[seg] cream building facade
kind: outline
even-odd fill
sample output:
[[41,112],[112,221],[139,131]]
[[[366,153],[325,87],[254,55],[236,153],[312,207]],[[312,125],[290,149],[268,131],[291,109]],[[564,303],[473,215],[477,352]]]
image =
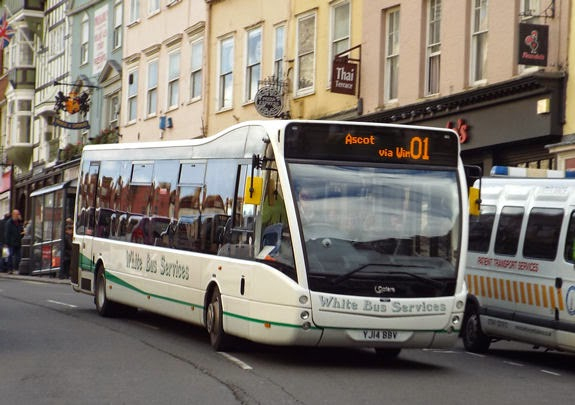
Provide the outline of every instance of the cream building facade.
[[150,141],[197,138],[207,135],[206,124],[207,118],[205,105],[206,99],[205,55],[206,49],[206,3],[202,0],[157,0],[153,1],[127,0],[124,3],[124,35],[122,79],[122,104],[120,115],[121,142]]

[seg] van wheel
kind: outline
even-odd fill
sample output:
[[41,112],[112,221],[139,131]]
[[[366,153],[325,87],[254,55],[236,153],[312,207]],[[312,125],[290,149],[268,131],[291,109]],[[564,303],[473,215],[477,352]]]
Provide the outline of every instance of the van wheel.
[[481,327],[480,318],[476,307],[472,307],[466,318],[462,337],[465,349],[468,351],[476,353],[484,353],[488,351],[491,341],[491,339],[482,331]]
[[221,299],[221,295],[218,288],[215,287],[211,295],[210,301],[207,307],[206,316],[206,328],[209,334],[211,346],[217,351],[224,351],[230,347],[231,337],[224,332],[223,325],[223,309]]

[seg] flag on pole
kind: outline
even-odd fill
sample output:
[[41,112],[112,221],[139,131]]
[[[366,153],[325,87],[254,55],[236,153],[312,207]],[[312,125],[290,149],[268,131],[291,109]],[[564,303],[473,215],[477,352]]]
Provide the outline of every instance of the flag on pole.
[[8,18],[5,12],[4,14],[0,19],[0,51],[7,47],[15,32],[8,22]]

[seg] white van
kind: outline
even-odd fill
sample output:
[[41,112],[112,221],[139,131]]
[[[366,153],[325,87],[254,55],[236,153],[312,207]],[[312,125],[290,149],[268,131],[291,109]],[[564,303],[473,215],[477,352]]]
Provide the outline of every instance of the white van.
[[[462,329],[462,336],[465,348],[473,352],[486,352],[492,341],[499,339],[515,340],[553,349],[575,351],[575,177],[575,173],[569,172],[522,169],[495,166],[491,173],[493,177],[484,177],[480,184],[481,195],[480,216],[470,216],[466,278],[469,294]],[[518,177],[535,175],[540,178]]]

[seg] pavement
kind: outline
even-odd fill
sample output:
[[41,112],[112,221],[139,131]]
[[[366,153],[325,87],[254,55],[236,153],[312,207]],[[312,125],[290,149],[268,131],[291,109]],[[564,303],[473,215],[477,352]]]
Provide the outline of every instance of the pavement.
[[9,274],[4,272],[0,272],[0,279],[9,279],[26,280],[30,281],[50,283],[59,284],[70,284],[70,279],[59,279],[55,277],[52,277],[48,275],[35,276],[31,275],[21,275],[17,273]]

